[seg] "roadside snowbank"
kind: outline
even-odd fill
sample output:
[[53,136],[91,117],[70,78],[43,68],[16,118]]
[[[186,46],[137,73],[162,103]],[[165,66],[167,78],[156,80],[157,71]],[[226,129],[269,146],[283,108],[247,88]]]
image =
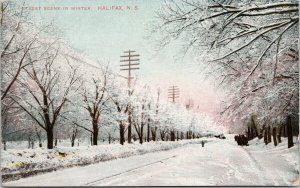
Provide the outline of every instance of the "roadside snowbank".
[[272,156],[271,161],[274,161],[278,159],[284,160],[292,167],[295,172],[299,174],[299,142],[298,137],[293,137],[293,140],[294,146],[290,148],[287,148],[287,138],[283,137],[281,139],[281,143],[279,143],[275,148],[273,141],[270,143],[266,145],[265,144],[263,139],[260,139],[256,138],[250,141],[249,142],[249,147],[246,149],[250,152],[254,154],[252,155],[257,157],[261,155],[258,154],[265,155],[260,158],[261,161],[265,162],[261,164],[267,164],[267,161],[264,161],[264,158],[268,159]]
[[32,175],[43,172],[47,172],[68,167],[77,166],[81,166],[114,159],[121,158],[153,152],[173,149],[189,144],[200,144],[202,139],[196,139],[192,140],[186,140],[171,142],[165,142],[161,141],[155,142],[147,142],[142,144],[142,145],[136,142],[132,144],[125,144],[124,146],[117,144],[93,146],[69,147],[59,147],[51,150],[45,149],[25,149],[21,150],[15,149],[10,149],[7,151],[1,150],[1,168],[2,176],[4,181],[13,180]]

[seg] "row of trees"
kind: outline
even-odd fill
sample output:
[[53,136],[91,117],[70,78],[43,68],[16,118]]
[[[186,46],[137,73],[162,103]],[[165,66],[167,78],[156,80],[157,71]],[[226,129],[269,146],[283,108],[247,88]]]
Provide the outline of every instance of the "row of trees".
[[[167,1],[157,13],[157,19],[153,25],[153,33],[158,33],[159,43],[163,47],[175,40],[181,40],[185,44],[184,49],[185,54],[189,50],[199,56],[198,60],[208,67],[208,75],[217,81],[218,86],[226,91],[226,101],[222,104],[221,122],[227,122],[231,131],[241,133],[248,129],[248,124],[252,122],[252,116],[256,116],[255,132],[270,132],[269,129],[276,130],[286,124],[288,130],[298,130],[299,100],[299,53],[298,49],[299,35],[299,15],[298,2],[293,0],[281,2],[274,0],[265,0],[253,3],[249,0],[237,1],[195,1],[182,0],[178,1]],[[298,131],[294,132],[288,131],[289,140],[293,139],[292,134],[297,135]]]
[[[111,71],[108,65],[99,64],[92,65],[87,63],[86,58],[74,53],[61,41],[46,34],[48,28],[38,29],[30,24],[22,8],[11,2],[1,2],[1,35],[3,39],[1,46],[1,64],[2,68],[1,99],[2,109],[1,113],[2,119],[2,137],[4,144],[7,139],[28,139],[30,143],[36,137],[41,148],[43,139],[47,138],[47,148],[52,149],[57,143],[57,139],[70,139],[73,147],[76,138],[85,136],[90,138],[92,145],[98,145],[99,134],[106,135],[110,142],[113,137],[120,139],[120,144],[124,144],[127,131],[130,144],[132,133],[134,138],[138,137],[140,144],[147,137],[147,141],[159,139],[157,135],[159,133],[161,141],[169,138],[174,141],[186,133],[188,138],[199,137],[203,130],[210,131],[215,131],[215,125],[211,119],[188,110],[179,104],[169,104],[159,100],[160,93],[159,89],[156,96],[152,94],[151,88],[136,81],[130,92],[126,86],[126,80]],[[128,124],[129,115],[135,131],[131,133],[127,130]],[[99,132],[100,128],[104,132]]]

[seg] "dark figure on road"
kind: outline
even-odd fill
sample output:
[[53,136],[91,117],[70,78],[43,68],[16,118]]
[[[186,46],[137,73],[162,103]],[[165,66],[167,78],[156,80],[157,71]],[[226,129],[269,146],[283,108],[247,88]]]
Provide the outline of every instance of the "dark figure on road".
[[235,141],[239,144],[237,145],[244,146],[248,146],[248,138],[244,135],[239,135],[241,134],[237,135],[234,137]]
[[204,143],[206,143],[202,140],[201,142],[202,146],[203,147],[204,147]]

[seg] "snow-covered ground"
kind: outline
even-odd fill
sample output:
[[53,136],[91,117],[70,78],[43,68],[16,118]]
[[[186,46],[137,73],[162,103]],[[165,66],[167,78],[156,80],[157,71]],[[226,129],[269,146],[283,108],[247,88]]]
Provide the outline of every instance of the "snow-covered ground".
[[[60,146],[51,150],[38,148],[32,149],[19,149],[20,146],[14,146],[18,149],[9,149],[7,151],[1,150],[1,172],[5,175],[3,179],[6,181],[12,179],[20,178],[22,176],[26,176],[30,171],[30,175],[43,172],[47,172],[68,167],[87,165],[119,158],[123,158],[135,155],[140,155],[146,153],[172,149],[183,146],[187,144],[199,144],[200,140],[184,140],[177,142],[161,142],[163,141],[145,143],[141,145],[137,142],[130,144],[125,143],[124,147],[119,144],[103,144],[96,146],[65,147],[60,142]],[[14,174],[14,177],[10,176]]]
[[[21,150],[29,148],[28,147],[28,141],[7,141],[6,143],[6,147],[8,150],[13,149],[17,149]],[[75,147],[87,146],[91,146],[91,143],[89,139],[81,139],[79,145],[78,144],[78,139],[76,139],[74,148]],[[71,142],[68,138],[67,140],[59,140],[57,144],[58,147],[71,147]],[[47,140],[43,140],[42,143],[42,148],[45,149],[47,148]],[[39,149],[40,148],[38,142],[36,141],[35,140],[33,148],[35,149]],[[98,140],[100,146],[101,145],[105,145],[109,144],[107,141],[103,142],[100,140]],[[120,142],[117,140],[112,143],[118,144]],[[1,149],[3,149],[3,144],[1,144]],[[31,145],[30,148],[32,147]]]
[[[239,146],[234,142],[233,135],[227,135],[227,140],[213,139],[202,147],[199,141],[193,141],[199,144],[185,144],[172,150],[151,152],[141,155],[137,155],[99,163],[86,166],[69,168],[5,183],[4,186],[53,186],[57,185],[64,186],[78,186],[82,185],[89,186],[128,185],[147,186],[154,185],[168,185],[172,186],[189,185],[268,185],[292,185],[299,178],[299,167],[298,163],[299,155],[299,144],[297,143],[293,148],[287,149],[286,139],[275,148],[272,143],[265,146],[262,140],[252,140],[249,147],[243,147]],[[151,143],[145,144],[145,148],[149,147]],[[128,145],[124,147],[136,147]]]

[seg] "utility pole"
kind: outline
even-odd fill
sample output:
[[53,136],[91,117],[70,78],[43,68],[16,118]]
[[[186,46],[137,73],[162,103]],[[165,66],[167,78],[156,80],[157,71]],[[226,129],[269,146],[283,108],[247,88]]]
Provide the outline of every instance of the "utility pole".
[[168,98],[172,99],[172,103],[175,103],[175,99],[178,98],[179,98],[179,93],[180,95],[178,86],[173,86],[175,85],[171,86],[168,90]]
[[[169,97],[172,101],[172,103],[175,103],[176,98],[179,98],[179,90],[178,86],[174,86],[174,85],[170,87],[169,86],[168,93],[168,99]],[[175,141],[175,129],[171,129],[170,131],[171,141]]]
[[[120,62],[125,62],[125,64],[121,64],[121,71],[128,71],[128,78],[127,76],[128,82],[128,94],[130,97],[132,93],[131,90],[131,80],[133,79],[131,71],[139,69],[138,67],[139,63],[131,63],[134,62],[138,62],[139,60],[139,54],[136,54],[136,51],[128,50],[129,51],[124,51],[124,53],[125,55],[120,56],[121,58]],[[128,124],[129,122],[128,129],[128,143],[131,143],[131,135],[132,117],[132,111],[131,106],[129,103],[128,114]]]

